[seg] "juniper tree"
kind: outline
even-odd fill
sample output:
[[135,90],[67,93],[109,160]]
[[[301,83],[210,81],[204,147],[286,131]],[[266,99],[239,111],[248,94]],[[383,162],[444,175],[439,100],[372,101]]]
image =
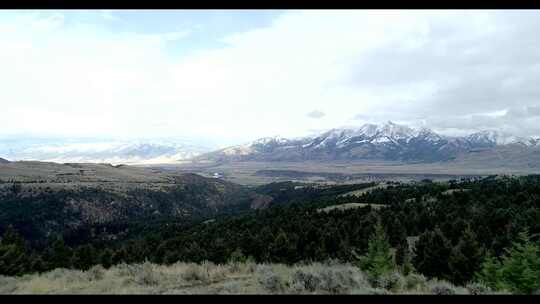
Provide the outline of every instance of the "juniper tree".
[[477,240],[474,232],[468,227],[464,232],[457,245],[453,248],[448,262],[450,273],[450,279],[453,283],[462,285],[473,279],[475,273],[480,269],[483,257],[483,251]]
[[435,230],[433,231],[424,232],[419,238],[414,247],[414,253],[413,264],[416,270],[425,275],[431,278],[446,278],[449,274],[449,269],[448,262],[452,249],[450,241],[447,239],[439,228],[435,228]]

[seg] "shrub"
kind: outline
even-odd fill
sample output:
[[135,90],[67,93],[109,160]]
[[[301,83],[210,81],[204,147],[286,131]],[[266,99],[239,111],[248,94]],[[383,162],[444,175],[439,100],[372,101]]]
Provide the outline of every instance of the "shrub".
[[434,281],[436,282],[431,282],[429,285],[429,289],[432,294],[439,295],[452,295],[456,294],[456,290],[454,288],[450,283],[443,281]]
[[347,267],[341,267],[337,269],[333,268],[328,268],[326,267],[321,270],[320,274],[321,280],[320,288],[325,291],[335,294],[341,294],[349,292],[354,288],[367,287],[368,284],[362,273],[353,268]]
[[396,272],[390,272],[392,273],[387,273],[382,275],[375,280],[376,284],[375,283],[375,287],[383,288],[389,290],[394,290],[392,291],[398,290],[402,288],[406,285],[405,279],[400,273]]
[[[219,290],[219,294],[243,294],[248,293],[240,282],[234,281],[230,282],[226,282]],[[249,293],[253,293],[251,292],[249,292]]]
[[0,293],[2,294],[6,294],[14,292],[17,289],[16,285],[17,281],[17,279],[13,277],[9,277],[1,275],[0,276]]
[[100,265],[96,265],[89,269],[86,273],[90,281],[100,280],[103,279],[103,278],[105,274],[105,269],[104,267]]
[[45,274],[45,277],[49,280],[58,280],[64,278],[66,278],[70,271],[70,270],[62,268],[57,268]]
[[473,295],[492,294],[493,292],[489,287],[480,283],[470,283],[466,285],[466,289],[468,290],[469,294]]
[[245,264],[246,267],[246,271],[249,273],[253,273],[255,272],[257,268],[257,264],[255,262],[251,261],[248,258],[248,260]]
[[312,292],[316,291],[321,283],[321,278],[315,273],[310,271],[302,270],[304,269],[299,269],[294,272],[292,279],[294,284],[298,284],[301,286],[303,286],[306,291]]
[[122,263],[115,266],[119,275],[122,276],[132,277],[136,274],[137,270],[137,265],[132,265],[124,263]]
[[375,295],[386,295],[391,294],[388,290],[380,288],[370,288],[369,290],[368,288],[366,294]]
[[202,281],[204,282],[209,281],[209,273],[204,269],[200,266],[196,264],[189,264],[186,269],[181,275],[184,280],[189,281]]
[[427,280],[423,275],[414,273],[411,273],[405,277],[405,288],[408,290],[413,290],[418,291],[426,287],[427,281]]
[[331,258],[327,258],[323,263],[323,265],[328,266],[340,266],[344,264],[338,259],[332,258]]
[[236,263],[243,263],[247,261],[247,259],[240,248],[237,248],[236,250],[232,252],[230,258],[229,257],[229,262]]
[[270,266],[260,267],[257,271],[257,279],[259,283],[264,288],[269,291],[273,293],[280,293],[284,292],[287,287],[287,283],[281,276],[277,274],[272,270]]
[[144,262],[146,263],[139,265],[138,264],[134,275],[134,280],[137,284],[142,285],[157,285],[159,282],[158,275],[154,272],[152,264]]

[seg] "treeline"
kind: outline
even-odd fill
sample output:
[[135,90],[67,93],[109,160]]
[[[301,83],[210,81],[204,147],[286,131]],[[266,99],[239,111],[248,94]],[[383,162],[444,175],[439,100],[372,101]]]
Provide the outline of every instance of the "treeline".
[[[61,238],[53,239],[40,250],[31,251],[12,229],[7,229],[0,252],[0,273],[10,275],[47,270],[60,267],[86,269],[98,263],[106,267],[123,262],[134,263],[148,260],[155,263],[170,264],[178,261],[199,262],[206,260],[221,263],[231,260],[252,260],[259,262],[293,263],[334,259],[346,262],[357,262],[359,256],[370,256],[370,237],[376,234],[377,222],[383,228],[395,263],[402,271],[416,271],[429,277],[445,279],[457,284],[463,284],[479,278],[492,278],[491,287],[496,288],[509,287],[503,283],[525,277],[522,292],[536,292],[534,282],[540,282],[540,261],[537,236],[540,230],[540,176],[510,178],[494,176],[480,180],[466,180],[444,183],[394,184],[385,189],[376,189],[357,197],[351,196],[338,196],[344,192],[339,190],[331,195],[321,195],[326,189],[297,188],[294,184],[279,185],[275,184],[258,189],[262,193],[280,198],[279,204],[266,210],[256,210],[241,215],[216,217],[213,221],[181,225],[173,222],[155,224],[131,223],[127,229],[138,232],[127,237],[108,240],[88,238],[83,244],[71,247],[65,244]],[[325,206],[353,202],[367,204],[365,207],[341,211],[319,212]],[[368,204],[383,204],[383,208],[372,208]],[[298,201],[296,194],[303,193],[303,201]]]
[[[251,201],[250,192],[239,185],[212,183],[200,176],[192,181],[177,183],[161,189],[154,189],[148,185],[126,189],[105,188],[98,185],[60,188],[53,189],[49,186],[31,185],[24,183],[15,183],[0,188],[0,234],[11,224],[31,243],[32,247],[44,245],[43,241],[51,234],[61,235],[70,244],[70,239],[86,241],[96,235],[91,230],[98,233],[101,228],[115,229],[128,223],[140,223],[180,220],[188,222],[194,219],[203,219],[220,214],[235,214],[249,209]],[[109,232],[105,232],[105,239]]]

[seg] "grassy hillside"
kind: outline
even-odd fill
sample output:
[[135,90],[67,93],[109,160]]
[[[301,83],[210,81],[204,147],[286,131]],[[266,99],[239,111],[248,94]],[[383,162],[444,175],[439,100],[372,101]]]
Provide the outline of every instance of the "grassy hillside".
[[280,264],[231,263],[219,265],[208,262],[200,264],[190,263],[177,263],[167,266],[148,263],[127,265],[122,264],[106,269],[100,266],[96,266],[87,271],[60,269],[36,275],[27,275],[17,278],[0,276],[0,294],[491,294],[496,293],[481,284],[470,284],[465,287],[457,287],[445,281],[427,280],[423,275],[411,274],[407,276],[397,273],[393,273],[373,279],[351,264],[317,263],[289,266]]
[[106,164],[64,164],[33,162],[15,162],[7,164],[0,164],[0,233],[11,224],[28,239],[33,240],[42,238],[49,235],[70,233],[77,234],[79,230],[95,225],[106,225],[110,223],[172,219],[189,220],[242,210],[250,209],[252,201],[257,202],[258,196],[245,187],[221,180],[205,178],[194,174],[169,174],[149,169],[126,166],[113,166]]
[[38,183],[82,183],[95,182],[108,183],[112,182],[133,183],[141,182],[152,183],[160,182],[165,183],[172,181],[170,175],[162,173],[157,170],[151,170],[144,168],[121,165],[115,166],[108,164],[82,164],[70,163],[62,164],[49,162],[27,161],[17,161],[19,162],[0,163],[0,181],[13,181]]
[[[444,280],[463,286],[478,279],[495,290],[508,290],[529,294],[537,293],[540,288],[540,256],[539,231],[540,176],[507,177],[503,176],[435,182],[430,180],[414,183],[387,182],[387,186],[374,188],[375,183],[336,185],[302,184],[291,182],[269,184],[251,189],[219,180],[186,174],[179,177],[178,184],[186,187],[170,192],[139,189],[123,199],[114,188],[120,204],[134,204],[130,212],[180,206],[209,211],[214,206],[243,206],[248,209],[228,213],[219,208],[214,215],[207,213],[205,217],[183,223],[179,218],[134,216],[135,221],[124,223],[113,218],[108,223],[89,225],[86,230],[66,228],[63,238],[50,238],[40,246],[34,246],[31,239],[17,237],[16,230],[25,235],[43,231],[43,227],[71,219],[77,219],[76,214],[64,213],[67,206],[94,206],[92,202],[76,200],[72,192],[53,192],[49,200],[39,200],[20,183],[7,183],[0,209],[1,224],[15,223],[21,226],[6,229],[0,242],[0,274],[23,278],[6,278],[6,284],[26,283],[32,273],[44,273],[47,282],[55,279],[46,273],[59,268],[87,270],[97,265],[120,267],[124,264],[135,265],[148,261],[166,267],[180,263],[211,261],[217,264],[248,260],[261,264],[287,264],[287,269],[316,262],[335,260],[342,264],[360,262],[361,269],[375,275],[414,271],[432,280]],[[238,205],[240,193],[259,195],[265,199]],[[282,280],[272,275],[281,292],[294,285],[288,277]],[[96,198],[96,202],[109,202],[103,192],[90,191],[81,194]],[[328,274],[298,274],[302,278],[306,277],[319,282]],[[378,279],[370,278],[368,288],[380,288]],[[400,280],[398,275],[381,281]],[[104,209],[104,215],[115,214]],[[365,265],[366,258],[374,263]],[[58,200],[58,193],[66,195]],[[353,192],[358,195],[343,195]],[[166,210],[161,214],[172,214]]]

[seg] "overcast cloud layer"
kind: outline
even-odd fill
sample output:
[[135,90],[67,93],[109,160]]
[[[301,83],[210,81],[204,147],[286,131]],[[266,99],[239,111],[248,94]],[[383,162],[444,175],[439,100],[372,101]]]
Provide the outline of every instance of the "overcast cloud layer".
[[[150,33],[107,27],[105,22],[123,22],[116,12],[94,12],[97,17],[77,22],[65,22],[72,12],[42,13],[1,13],[0,18],[0,83],[0,136],[19,134],[39,136],[209,137],[227,143],[240,142],[270,135],[301,136],[312,130],[375,122],[392,121],[430,127],[449,134],[460,134],[482,129],[498,129],[524,136],[540,134],[540,11],[312,11],[287,11],[276,15],[271,22],[221,36],[203,47],[193,48],[193,41],[204,38],[197,25],[171,26],[170,30]],[[230,21],[247,18],[250,12],[232,11]],[[203,26],[221,28],[229,25],[211,23]],[[155,11],[156,19],[167,12]]]

